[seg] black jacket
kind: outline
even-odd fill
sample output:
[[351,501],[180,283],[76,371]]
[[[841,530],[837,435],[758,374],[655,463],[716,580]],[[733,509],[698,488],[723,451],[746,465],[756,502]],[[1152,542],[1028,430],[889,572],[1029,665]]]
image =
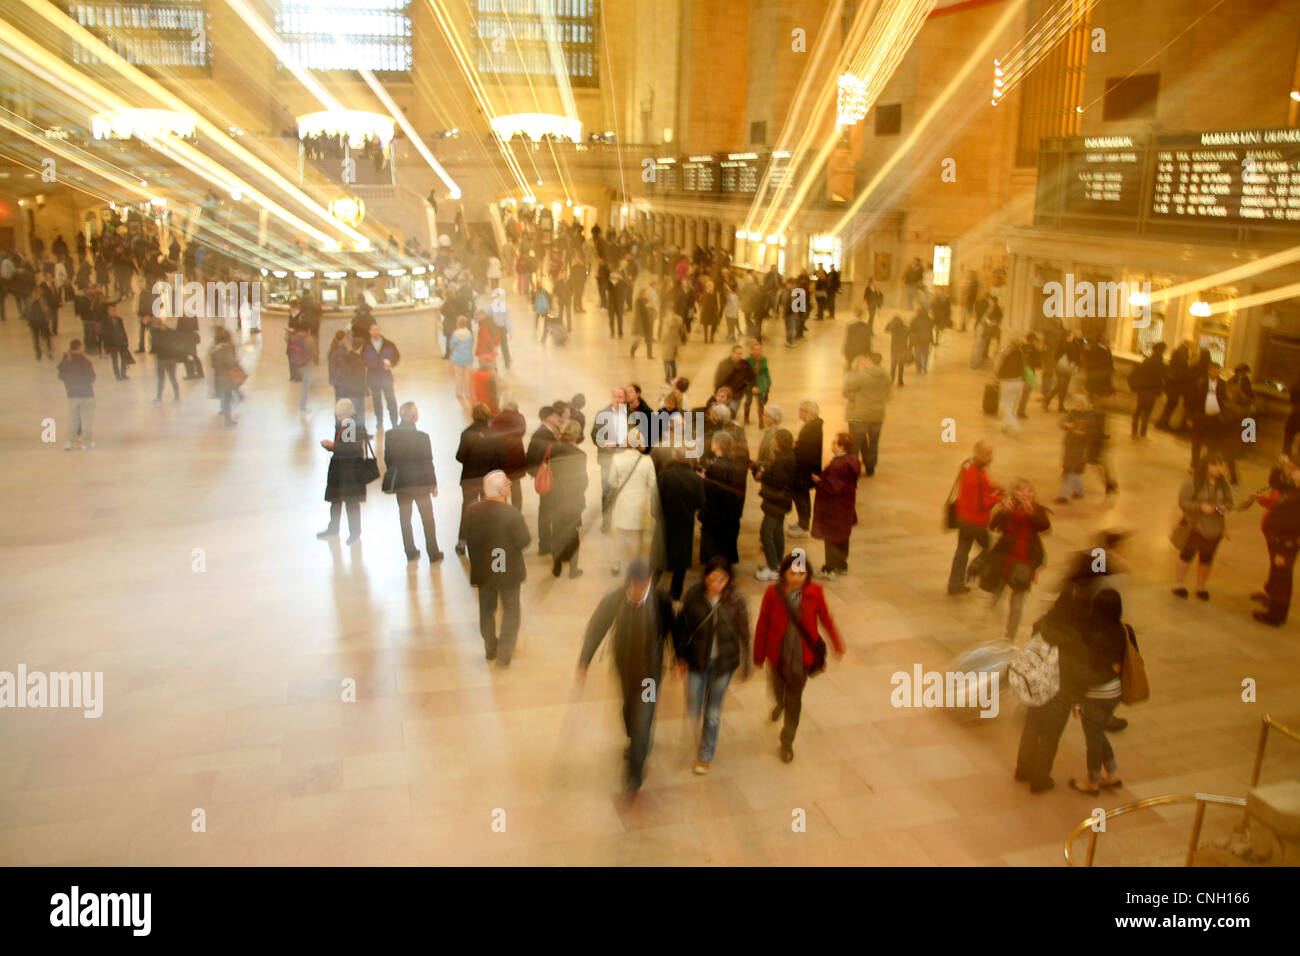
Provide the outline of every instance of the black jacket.
[[1140,365],[1131,372],[1128,381],[1131,390],[1136,393],[1159,393],[1164,389],[1166,374],[1166,368],[1162,358],[1155,355],[1147,357]]
[[471,567],[470,581],[472,586],[480,587],[486,584],[498,587],[507,587],[522,583],[526,578],[524,551],[532,539],[520,511],[508,503],[484,498],[468,506],[465,511],[465,535]]
[[709,602],[705,583],[702,579],[687,589],[672,628],[674,648],[678,660],[685,662],[691,671],[698,672],[705,670],[710,662],[713,646],[717,644],[717,668],[729,674],[741,666],[748,674],[750,630],[747,608],[743,598],[733,586],[724,589],[716,607]]
[[491,429],[490,425],[475,423],[463,430],[455,458],[463,465],[461,481],[480,479],[493,470],[505,470],[506,464],[505,447],[500,435]]
[[780,518],[789,513],[792,506],[792,495],[794,484],[795,458],[793,452],[777,453],[773,461],[762,473],[760,479],[760,495],[763,514],[771,517]]
[[414,423],[403,421],[385,435],[384,461],[387,470],[395,470],[394,491],[423,491],[436,489],[437,483],[432,457],[431,444],[428,434],[419,430]]
[[362,461],[366,456],[365,445],[369,437],[364,428],[362,419],[359,415],[353,422],[352,441],[344,441],[344,435],[347,430],[343,421],[336,420],[333,450],[328,470],[325,500],[330,502],[356,500],[365,501],[367,487],[361,475]]
[[819,418],[808,422],[800,430],[795,446],[794,488],[799,489],[812,488],[811,475],[820,474],[823,454],[823,421]]
[[843,352],[846,359],[850,361],[855,357],[869,355],[871,351],[872,341],[872,332],[871,327],[867,322],[859,320],[850,324],[846,331]]
[[662,570],[685,570],[691,567],[696,514],[705,507],[705,493],[703,479],[685,461],[672,461],[663,467],[657,477],[663,540],[663,552],[656,564]]
[[558,441],[553,431],[543,423],[535,431],[531,437],[526,454],[526,468],[529,475],[536,476],[548,450],[554,454],[554,447]]

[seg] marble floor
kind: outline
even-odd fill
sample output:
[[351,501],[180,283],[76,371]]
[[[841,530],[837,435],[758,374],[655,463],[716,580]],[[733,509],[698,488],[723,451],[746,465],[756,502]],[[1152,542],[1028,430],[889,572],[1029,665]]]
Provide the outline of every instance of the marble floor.
[[[1233,516],[1204,605],[1172,597],[1169,532],[1188,448],[1164,433],[1138,445],[1113,427],[1122,492],[1108,507],[1092,475],[1087,499],[1056,512],[1047,568],[1025,611],[1030,622],[1045,604],[1065,556],[1105,525],[1134,528],[1127,613],[1141,639],[1154,692],[1113,739],[1126,787],[1097,801],[1064,786],[1083,771],[1082,734],[1072,720],[1058,754],[1055,791],[1033,797],[1011,777],[1021,715],[1008,696],[992,721],[890,705],[893,672],[945,668],[958,652],[1001,634],[1001,618],[978,593],[952,600],[943,590],[954,539],[939,530],[941,506],[958,463],[979,436],[994,438],[998,479],[1026,476],[1054,494],[1059,454],[1057,420],[1034,407],[1021,437],[1004,438],[978,408],[983,376],[968,369],[969,336],[951,333],[926,377],[911,375],[888,409],[878,474],[860,485],[849,577],[826,586],[850,651],[809,686],[793,764],[781,764],[763,680],[732,685],[712,774],[696,778],[680,680],[666,682],[644,792],[630,803],[618,791],[623,741],[608,655],[598,658],[585,687],[573,680],[586,615],[609,586],[614,544],[593,532],[583,544],[584,578],[552,580],[545,558],[529,569],[520,649],[509,671],[485,663],[466,566],[450,554],[459,502],[456,436],[466,421],[427,313],[385,320],[384,330],[402,349],[397,396],[419,402],[444,490],[435,505],[446,562],[407,564],[392,501],[371,486],[360,547],[319,542],[331,415],[329,387],[318,382],[309,415],[300,417],[281,348],[283,319],[266,318],[264,334],[240,345],[251,376],[237,429],[224,429],[204,383],[182,382],[183,401],[154,404],[152,359],[119,384],[100,359],[94,450],[63,452],[66,403],[51,362],[37,364],[11,304],[0,334],[4,498],[11,504],[0,546],[5,608],[0,670],[104,672],[103,717],[86,720],[78,709],[0,711],[0,864],[670,864],[1061,865],[1063,837],[1093,809],[1166,792],[1245,793],[1261,715],[1300,717],[1300,648],[1295,623],[1279,631],[1254,623],[1248,598],[1267,571],[1257,512]],[[566,349],[541,348],[530,341],[531,318],[518,321],[508,386],[534,428],[537,406],[582,391],[594,413],[615,384],[639,380],[655,398],[662,365],[611,343],[591,302]],[[771,349],[775,401],[792,417],[801,398],[820,401],[829,433],[842,427],[840,321],[811,324],[810,340],[796,350]],[[1178,808],[1123,818],[1102,841],[1098,863],[1179,863],[1192,810]],[[741,535],[740,584],[756,612],[759,512],[752,486]],[[726,346],[702,344],[697,333],[679,362],[698,403]],[[1281,739],[1271,747],[1265,780],[1300,773],[1300,749]],[[1242,493],[1264,483],[1264,455],[1243,466]],[[1227,832],[1236,815],[1210,810],[1207,834]],[[944,418],[956,420],[956,445],[940,440]],[[43,442],[44,419],[57,421],[58,441]],[[1256,682],[1256,701],[1242,701],[1244,679]],[[537,500],[529,489],[524,513],[533,525]],[[346,680],[355,681],[356,702],[341,700]],[[69,308],[60,345],[73,337]]]

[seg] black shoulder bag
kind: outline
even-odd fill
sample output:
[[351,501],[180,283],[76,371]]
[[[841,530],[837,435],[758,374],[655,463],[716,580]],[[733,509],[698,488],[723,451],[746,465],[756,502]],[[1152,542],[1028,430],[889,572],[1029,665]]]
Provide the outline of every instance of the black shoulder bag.
[[945,530],[957,530],[959,525],[956,506],[958,489],[962,475],[967,463],[963,462],[951,488],[945,504]]
[[826,669],[827,651],[827,644],[819,635],[811,637],[802,624],[801,615],[786,593],[778,587],[777,592],[787,612],[788,619],[795,627],[799,633],[804,644],[811,650],[813,657],[813,663],[806,671],[808,677],[815,677]]

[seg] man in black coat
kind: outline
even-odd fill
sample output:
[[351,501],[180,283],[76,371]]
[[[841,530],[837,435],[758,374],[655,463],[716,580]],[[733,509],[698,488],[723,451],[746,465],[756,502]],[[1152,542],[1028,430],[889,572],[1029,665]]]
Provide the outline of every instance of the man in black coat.
[[852,367],[853,360],[860,356],[869,356],[872,351],[872,330],[870,324],[864,320],[862,310],[858,308],[855,312],[855,319],[846,329],[843,351],[846,362],[846,369]]
[[[535,479],[542,464],[559,438],[559,413],[553,406],[547,405],[539,409],[539,419],[541,423],[530,438],[525,458],[527,472]],[[546,555],[552,552],[552,528],[554,519],[551,504],[550,495],[539,495],[538,516],[538,535],[539,555]]]
[[1229,404],[1226,384],[1220,376],[1221,367],[1212,361],[1207,368],[1207,378],[1194,386],[1188,410],[1192,424],[1192,448],[1191,467],[1194,471],[1199,464],[1203,445],[1210,453],[1219,453],[1226,422],[1225,411]]
[[391,488],[396,495],[399,511],[399,520],[405,552],[409,561],[418,561],[421,552],[415,548],[411,518],[413,505],[418,509],[424,531],[427,554],[431,563],[441,562],[443,555],[437,545],[432,499],[437,495],[437,484],[429,436],[416,427],[420,415],[415,402],[406,402],[399,409],[400,423],[385,436],[384,456],[386,471],[392,473],[392,477],[385,475],[385,490]]
[[660,511],[654,550],[656,570],[656,578],[666,570],[672,574],[670,595],[675,601],[681,598],[686,571],[693,566],[692,557],[696,515],[705,505],[705,487],[703,479],[687,462],[684,447],[673,447],[671,460],[661,469],[657,476]]
[[[504,471],[492,470],[482,478],[483,498],[466,508],[463,526],[470,562],[470,584],[478,589],[480,629],[484,642],[487,660],[498,660],[501,667],[508,666],[513,655],[520,625],[520,589],[526,577],[524,551],[530,543],[530,536],[520,511],[509,504],[510,482]],[[496,613],[498,602],[503,609],[499,637],[496,628]]]
[[671,597],[652,586],[650,568],[643,559],[637,558],[629,565],[626,584],[605,595],[590,618],[580,656],[578,680],[583,681],[591,661],[607,634],[612,630],[614,664],[622,690],[624,724],[630,743],[626,751],[625,787],[632,794],[640,789],[651,740],[651,731],[657,698],[661,692],[664,646],[671,637],[674,615]]
[[507,466],[507,456],[501,435],[490,427],[491,413],[487,405],[479,402],[472,410],[472,423],[461,434],[456,458],[462,465],[461,485],[462,491],[462,509],[458,542],[455,548],[457,554],[465,555],[467,550],[466,527],[466,515],[468,507],[478,499],[483,490],[483,477],[495,470],[504,470]]
[[820,475],[823,455],[823,423],[819,416],[819,408],[816,402],[806,401],[799,405],[799,418],[804,424],[800,431],[795,444],[794,503],[798,521],[788,527],[789,537],[803,537],[808,535],[811,515],[811,503],[810,490],[813,485],[812,475]]

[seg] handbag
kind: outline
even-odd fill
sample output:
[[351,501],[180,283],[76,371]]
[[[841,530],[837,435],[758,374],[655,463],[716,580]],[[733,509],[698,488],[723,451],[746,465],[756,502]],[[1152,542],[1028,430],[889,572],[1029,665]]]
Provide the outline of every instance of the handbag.
[[1170,535],[1170,540],[1174,547],[1180,552],[1184,550],[1190,538],[1192,529],[1190,524],[1184,516],[1174,528]]
[[1048,643],[1040,633],[1034,633],[1008,667],[1008,680],[1015,693],[1028,707],[1041,707],[1056,696],[1060,689],[1059,647]]
[[955,479],[946,500],[945,509],[944,530],[956,530],[959,526],[956,505],[956,494],[965,465],[964,461]]
[[1125,625],[1127,637],[1120,675],[1121,687],[1120,700],[1126,704],[1133,704],[1147,700],[1149,696],[1149,686],[1142,657],[1138,651],[1132,626]]
[[362,460],[360,468],[360,478],[363,484],[368,484],[379,478],[380,473],[379,464],[373,453],[369,439],[367,439],[365,445],[366,456]]
[[819,635],[814,638],[810,636],[804,627],[800,615],[786,594],[778,588],[777,592],[786,609],[788,621],[793,624],[801,636],[801,640],[811,652],[813,657],[813,664],[805,670],[808,677],[815,677],[826,669],[827,651],[827,644]]
[[1023,591],[1028,590],[1032,583],[1033,577],[1033,570],[1027,562],[1016,561],[1012,566],[1008,579],[1008,586],[1015,591]]
[[554,484],[553,469],[549,461],[552,449],[548,446],[542,461],[534,478],[535,491],[540,496],[548,495],[553,490]]
[[388,494],[395,494],[397,489],[398,469],[395,467],[390,467],[383,473],[381,485],[381,492]]
[[233,365],[228,370],[227,374],[230,382],[235,388],[239,388],[247,382],[247,373],[238,365]]

